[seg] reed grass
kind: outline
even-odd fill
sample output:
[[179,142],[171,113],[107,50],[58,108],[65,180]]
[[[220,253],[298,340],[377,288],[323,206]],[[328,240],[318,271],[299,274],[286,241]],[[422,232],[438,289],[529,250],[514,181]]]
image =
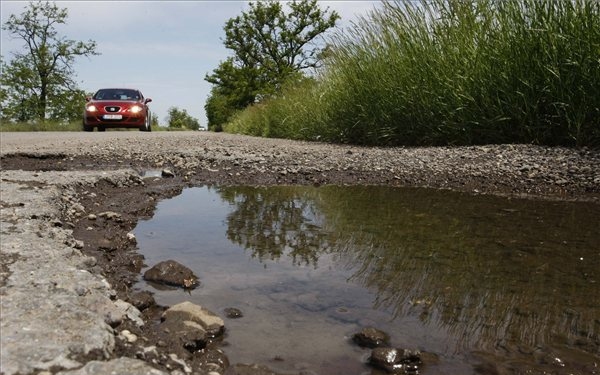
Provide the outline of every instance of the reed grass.
[[386,2],[343,32],[338,33],[332,40],[332,53],[318,79],[288,89],[278,97],[238,114],[224,130],[264,136],[312,139],[370,145],[454,145],[497,143],[529,143],[555,145],[600,147],[600,2],[593,0],[433,0],[409,1]]

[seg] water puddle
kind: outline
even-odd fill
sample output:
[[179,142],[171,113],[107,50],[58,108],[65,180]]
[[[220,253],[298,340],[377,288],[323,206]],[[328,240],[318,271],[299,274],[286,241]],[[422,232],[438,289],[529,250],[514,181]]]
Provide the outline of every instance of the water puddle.
[[349,338],[363,327],[373,326],[389,333],[394,346],[421,350],[429,354],[422,374],[554,373],[600,373],[600,208],[594,204],[529,201],[419,189],[326,186],[322,187],[206,187],[185,189],[180,196],[160,203],[153,219],[140,222],[135,230],[140,250],[149,266],[171,258],[191,268],[200,277],[202,285],[190,293],[179,290],[157,290],[141,281],[137,287],[153,291],[158,304],[170,305],[189,300],[225,317],[224,309],[235,306],[245,314],[241,319],[226,319],[227,337],[224,349],[233,363],[261,363],[276,370],[326,374],[371,374],[371,369],[364,364],[371,351],[354,346]]

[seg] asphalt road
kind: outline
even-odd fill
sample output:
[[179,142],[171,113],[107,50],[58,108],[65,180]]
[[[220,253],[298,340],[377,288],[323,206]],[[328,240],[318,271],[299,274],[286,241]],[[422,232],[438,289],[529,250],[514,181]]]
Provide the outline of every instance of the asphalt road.
[[[127,166],[139,170],[153,168],[172,168],[181,176],[185,175],[192,183],[317,184],[337,183],[348,184],[381,184],[395,186],[417,186],[448,189],[477,193],[527,196],[536,198],[597,200],[600,195],[600,150],[578,149],[524,145],[490,145],[467,147],[403,147],[389,148],[363,147],[260,138],[209,132],[163,132],[109,131],[102,133],[70,132],[0,133],[0,154],[9,169],[34,167],[43,154],[48,167],[64,170],[117,169]],[[15,153],[24,156],[18,160],[9,156]]]
[[0,189],[1,222],[0,289],[2,312],[0,319],[0,374],[86,374],[99,373],[158,374],[165,373],[138,359],[115,357],[115,324],[122,320],[139,321],[139,312],[128,303],[115,297],[113,287],[101,275],[90,272],[96,261],[80,252],[83,245],[74,238],[64,212],[78,213],[76,188],[92,186],[102,179],[124,187],[139,183],[141,171],[151,169],[172,171],[175,183],[188,184],[380,184],[395,186],[418,186],[458,190],[474,194],[496,194],[542,199],[576,199],[598,204],[600,195],[600,154],[598,150],[556,148],[525,145],[505,145],[462,147],[396,148],[371,148],[259,138],[204,132],[158,132],[108,131],[104,133],[68,132],[0,133],[1,180]]

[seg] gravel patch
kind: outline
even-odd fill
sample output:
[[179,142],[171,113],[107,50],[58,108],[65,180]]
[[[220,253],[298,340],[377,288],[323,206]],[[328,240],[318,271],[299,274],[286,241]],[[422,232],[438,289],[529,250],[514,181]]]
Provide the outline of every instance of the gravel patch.
[[[125,351],[124,345],[142,333],[140,312],[126,301],[128,278],[121,274],[109,275],[87,251],[96,249],[99,253],[136,245],[126,235],[142,213],[146,215],[158,199],[174,194],[183,187],[206,184],[251,185],[299,184],[308,185],[333,184],[365,184],[438,188],[468,192],[544,199],[600,202],[600,150],[522,145],[497,145],[466,147],[376,148],[301,142],[202,132],[159,132],[149,133],[108,131],[104,133],[1,133],[0,146],[1,173],[0,200],[1,217],[0,290],[2,313],[0,320],[0,374],[25,374],[142,373],[182,373],[177,356],[162,360],[157,355],[151,366],[147,360],[130,359],[137,353]],[[124,192],[122,197],[107,203],[113,189]],[[88,233],[84,242],[73,233]],[[106,196],[98,186],[111,187]],[[78,229],[83,223],[94,230]],[[140,199],[133,204],[132,197],[138,194]],[[122,262],[134,262],[129,257]]]
[[74,170],[134,168],[140,172],[156,169],[193,183],[248,184],[380,184],[395,186],[419,186],[482,193],[556,199],[599,200],[600,196],[600,150],[524,145],[493,145],[466,147],[379,148],[267,139],[211,132],[108,132],[100,133],[2,133],[2,167],[39,169],[42,164],[48,169]]

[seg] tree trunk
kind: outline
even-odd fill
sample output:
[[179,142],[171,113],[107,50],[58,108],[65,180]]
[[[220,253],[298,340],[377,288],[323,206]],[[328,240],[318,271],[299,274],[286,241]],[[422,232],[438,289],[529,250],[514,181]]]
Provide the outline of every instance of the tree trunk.
[[41,83],[40,92],[37,111],[38,119],[44,121],[45,121],[46,116],[47,98],[47,84],[46,79],[43,78],[45,77],[41,77]]

